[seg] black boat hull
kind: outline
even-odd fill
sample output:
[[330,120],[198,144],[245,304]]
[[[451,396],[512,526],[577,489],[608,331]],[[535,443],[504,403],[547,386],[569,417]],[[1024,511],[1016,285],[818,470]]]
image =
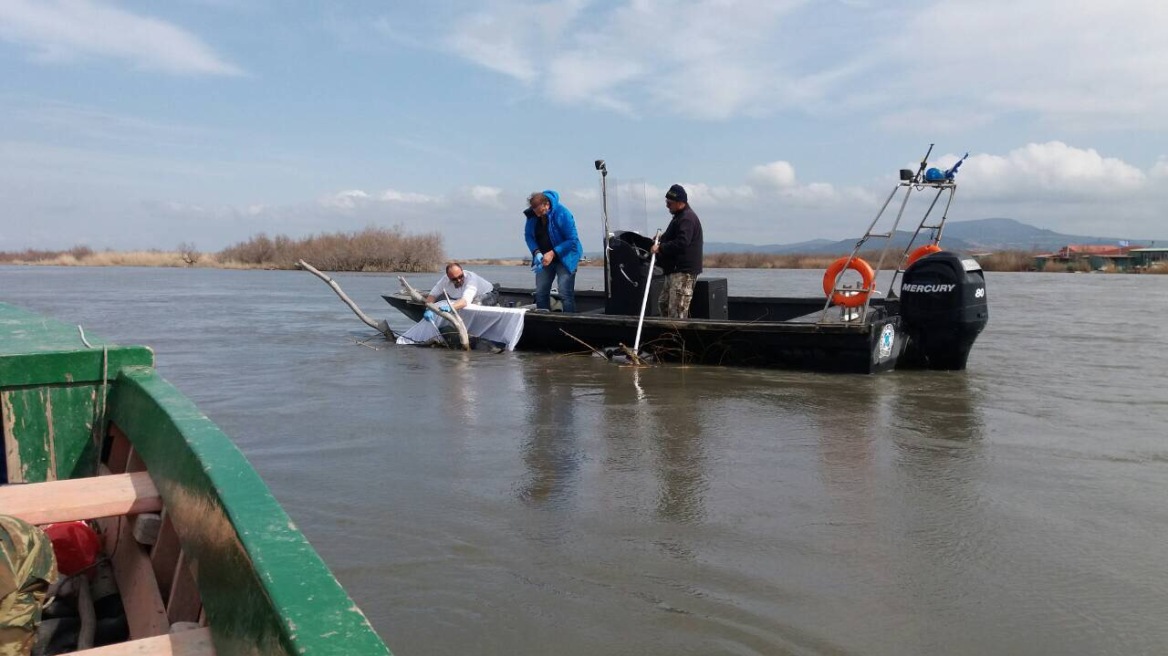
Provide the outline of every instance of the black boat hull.
[[[832,372],[877,373],[894,369],[908,341],[901,328],[900,317],[879,306],[871,308],[868,322],[818,322],[826,301],[821,298],[791,299],[731,298],[728,320],[645,318],[641,338],[641,349],[664,361],[716,365],[776,368]],[[638,316],[603,314],[605,300],[603,292],[577,292],[577,313],[531,311],[526,314],[522,337],[516,346],[517,350],[551,352],[588,352],[585,344],[599,350],[623,344],[631,348],[636,336]],[[412,320],[420,320],[424,308],[403,295],[384,295],[385,300]],[[531,290],[500,289],[500,306],[522,307],[531,304]]]

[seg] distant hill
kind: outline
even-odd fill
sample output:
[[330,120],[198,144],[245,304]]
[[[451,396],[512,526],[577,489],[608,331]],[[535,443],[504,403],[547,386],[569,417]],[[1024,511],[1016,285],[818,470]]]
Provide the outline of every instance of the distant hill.
[[[1053,251],[1069,244],[1118,244],[1123,238],[1070,235],[1039,228],[1008,218],[987,218],[975,220],[946,222],[941,242],[946,249],[964,252],[987,252],[1009,250],[1042,251]],[[851,252],[858,238],[834,241],[820,239],[789,244],[752,245],[736,243],[706,242],[704,249],[707,254],[749,252],[779,254],[839,254]],[[894,245],[903,248],[911,236],[910,232],[898,231],[893,240]],[[1133,245],[1151,243],[1141,240],[1127,240]]]

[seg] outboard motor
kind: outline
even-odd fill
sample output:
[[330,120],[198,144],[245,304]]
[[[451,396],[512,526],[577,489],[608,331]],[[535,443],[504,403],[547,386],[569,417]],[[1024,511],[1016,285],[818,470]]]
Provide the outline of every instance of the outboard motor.
[[[639,316],[647,279],[652,240],[633,231],[626,231],[609,238],[609,297],[606,301],[605,314]],[[658,301],[665,278],[655,270],[645,314],[649,316],[659,316]]]
[[988,309],[984,273],[977,261],[946,251],[942,251],[917,260],[903,274],[900,290],[900,310],[904,327],[910,337],[909,348],[927,369],[946,370],[964,370],[973,343],[988,321]]

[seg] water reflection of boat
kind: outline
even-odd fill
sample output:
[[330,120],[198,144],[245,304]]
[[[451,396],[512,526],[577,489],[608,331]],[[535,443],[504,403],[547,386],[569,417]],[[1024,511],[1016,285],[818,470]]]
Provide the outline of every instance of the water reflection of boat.
[[[919,171],[906,170],[850,256],[837,260],[824,276],[824,296],[791,298],[730,296],[725,278],[698,279],[688,320],[658,317],[656,300],[666,278],[656,269],[650,274],[652,240],[634,231],[610,232],[604,252],[605,290],[577,292],[577,313],[526,312],[517,349],[564,352],[581,351],[580,341],[600,348],[634,343],[645,298],[645,284],[649,285],[641,344],[660,359],[697,363],[871,373],[901,368],[964,369],[971,347],[988,319],[984,274],[975,260],[942,250],[937,245],[956,186],[951,175],[926,175],[924,160]],[[876,277],[893,247],[893,241],[910,196],[917,191],[931,197],[911,241],[896,261],[887,294],[877,298]],[[389,304],[417,322],[425,307],[401,293],[382,296]],[[501,288],[500,304],[506,307],[532,307],[532,289]],[[873,240],[884,243],[874,268],[858,256],[860,249]],[[848,269],[860,274],[862,282],[853,289],[843,282]],[[887,211],[898,194],[903,195],[898,211]],[[915,243],[924,231],[930,231],[924,246]],[[928,223],[937,205],[946,208]],[[880,223],[885,214],[896,217]]]

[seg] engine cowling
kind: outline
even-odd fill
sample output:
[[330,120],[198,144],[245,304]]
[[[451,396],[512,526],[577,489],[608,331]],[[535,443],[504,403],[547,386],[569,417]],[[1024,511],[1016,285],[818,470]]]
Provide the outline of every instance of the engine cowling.
[[915,356],[926,369],[961,370],[965,368],[969,353],[977,337],[988,322],[988,305],[984,273],[979,264],[971,258],[963,258],[949,251],[942,251],[917,260],[903,274],[900,290],[900,308],[903,324],[910,337],[910,358]]

